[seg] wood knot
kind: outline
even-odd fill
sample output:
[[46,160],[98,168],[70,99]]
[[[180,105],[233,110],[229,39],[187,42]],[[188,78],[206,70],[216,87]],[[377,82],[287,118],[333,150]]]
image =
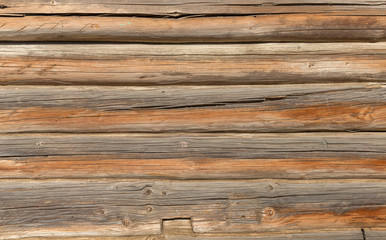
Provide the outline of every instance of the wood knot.
[[181,141],[180,144],[181,147],[184,148],[188,147],[189,143],[185,141]]
[[271,185],[268,185],[267,187],[268,191],[271,191],[275,188]]
[[97,29],[101,27],[97,24],[92,24],[90,27],[93,29]]
[[123,219],[122,222],[123,226],[128,227],[130,226],[130,221],[127,219]]
[[97,213],[98,215],[102,215],[106,214],[106,211],[104,209],[100,209]]
[[154,211],[154,208],[150,206],[146,208],[146,210],[149,214],[150,213]]
[[148,196],[153,194],[152,190],[150,189],[146,189],[143,193],[143,194]]
[[270,207],[269,207],[265,209],[264,208],[263,215],[270,218],[271,218],[275,216],[276,212],[274,208]]

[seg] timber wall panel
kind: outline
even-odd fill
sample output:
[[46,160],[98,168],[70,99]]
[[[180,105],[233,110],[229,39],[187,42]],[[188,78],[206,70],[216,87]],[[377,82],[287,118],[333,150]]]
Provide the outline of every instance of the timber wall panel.
[[382,240],[386,238],[386,14],[386,1],[338,0],[205,0],[116,0],[112,1],[58,0],[0,0],[0,239],[59,240],[181,240],[316,239]]

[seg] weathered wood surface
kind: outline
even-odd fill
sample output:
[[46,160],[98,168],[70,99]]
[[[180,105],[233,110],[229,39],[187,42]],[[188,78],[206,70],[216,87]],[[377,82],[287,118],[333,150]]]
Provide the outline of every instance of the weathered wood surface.
[[0,17],[0,41],[85,41],[118,42],[173,42],[178,43],[185,42],[243,42],[296,41],[379,41],[386,40],[386,16],[356,16],[301,14],[291,15],[276,15],[241,16],[231,17],[205,17],[178,19],[125,17],[70,17],[34,16],[10,18],[6,17]]
[[[182,240],[180,239],[189,240],[283,240],[287,239],[308,240],[329,240],[333,239],[346,240],[363,240],[364,238],[360,229],[350,229],[345,231],[341,231],[332,229],[327,229],[329,230],[312,232],[302,231],[301,233],[288,231],[285,233],[250,233],[242,234],[238,233],[234,234],[197,234],[181,235],[181,233],[176,235],[170,234],[149,235],[139,236],[109,237],[40,237],[22,238],[22,240],[94,240]],[[367,231],[371,231],[371,235],[366,236],[366,240],[381,240],[385,239],[380,237],[384,237],[386,233],[385,231],[376,231],[377,235],[373,235],[374,231],[365,229]],[[173,222],[177,222],[181,220],[173,220]]]
[[83,13],[94,14],[123,14],[156,15],[176,17],[188,14],[228,15],[280,13],[329,12],[335,13],[342,11],[347,14],[358,14],[357,10],[366,9],[371,14],[375,14],[384,15],[384,11],[385,1],[373,0],[366,1],[360,0],[277,0],[270,1],[262,0],[245,0],[241,1],[237,0],[209,0],[203,1],[193,0],[180,0],[176,1],[164,0],[116,0],[112,2],[100,0],[95,0],[91,2],[83,0],[54,0],[50,1],[44,0],[36,0],[32,1],[26,0],[2,0],[0,10],[0,14],[18,13],[29,14],[56,14],[60,13],[75,14]]
[[386,42],[380,43],[353,43],[349,44],[337,43],[289,43],[222,45],[151,45],[129,44],[100,44],[96,45],[88,44],[81,45],[67,44],[8,45],[4,44],[0,46],[0,84],[110,84],[121,85],[182,84],[249,84],[288,83],[311,83],[334,82],[373,81],[385,82],[386,76]]
[[[386,238],[386,76],[386,7],[386,1],[338,0],[205,0],[118,0],[110,1],[92,0],[0,0],[0,139],[0,239],[59,240],[179,240],[316,239],[382,240]],[[261,84],[281,84],[269,87]],[[45,85],[77,85],[73,86],[49,86]]]
[[205,233],[260,232],[333,228],[337,229],[379,227],[386,227],[386,182],[377,180],[355,181],[231,181],[151,181],[137,180],[91,181],[77,180],[25,181],[1,181],[0,186],[1,213],[0,226],[1,240],[19,237],[48,236],[106,236],[162,234],[162,220],[181,218],[191,219],[192,233]]
[[367,240],[381,240],[386,239],[386,233],[385,229],[382,229],[373,228],[369,229],[363,229],[363,234],[366,239]]
[[67,87],[59,86],[0,86],[0,132],[5,133],[38,132],[195,132],[288,132],[315,131],[381,131],[386,129],[386,86],[381,84],[359,83],[355,84],[332,84],[264,86],[192,86],[136,87],[76,86]]
[[386,133],[310,133],[308,134],[163,134],[66,134],[0,135],[0,178],[79,178],[124,177],[152,178],[157,177],[177,179],[245,179],[273,178],[306,179],[333,178],[386,178]]

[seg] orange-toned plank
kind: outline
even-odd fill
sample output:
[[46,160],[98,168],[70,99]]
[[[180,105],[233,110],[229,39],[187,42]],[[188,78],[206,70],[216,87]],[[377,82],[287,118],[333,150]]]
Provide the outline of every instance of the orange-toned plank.
[[89,180],[8,181],[0,181],[0,199],[2,203],[0,207],[2,215],[0,232],[3,239],[22,237],[55,236],[117,236],[162,234],[162,220],[173,219],[190,219],[192,232],[197,234],[218,233],[251,233],[287,231],[321,230],[331,228],[338,229],[385,228],[386,208],[384,200],[386,196],[385,187],[386,182],[378,180],[352,180],[341,181],[337,180],[321,181],[215,181],[105,180]]
[[44,134],[4,135],[0,136],[0,178],[90,178],[121,177],[191,179],[242,179],[265,178],[315,179],[328,178],[386,178],[386,152],[385,133],[310,133],[307,134],[182,134],[74,134]]
[[0,132],[6,133],[25,132],[180,132],[287,132],[316,131],[381,131],[386,129],[386,88],[380,84],[334,84],[312,85],[254,86],[214,86],[188,87],[184,86],[166,87],[90,87],[83,86],[67,87],[58,86],[46,87],[23,86],[17,87],[10,86],[0,87]]

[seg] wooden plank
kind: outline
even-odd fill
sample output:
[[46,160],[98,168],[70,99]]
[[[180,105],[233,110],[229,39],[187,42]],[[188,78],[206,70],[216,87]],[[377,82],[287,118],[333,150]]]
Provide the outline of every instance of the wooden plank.
[[72,87],[54,86],[0,86],[0,133],[42,132],[189,132],[291,132],[314,131],[379,131],[386,130],[386,84],[356,83],[354,84],[337,84],[258,86],[251,85],[223,86],[191,86],[145,87],[79,86]]
[[366,240],[381,240],[386,239],[386,233],[385,229],[370,228],[368,229],[363,229],[362,233]]
[[46,134],[0,135],[0,178],[106,178],[115,177],[191,179],[233,179],[276,178],[303,179],[338,178],[386,178],[386,133],[316,133],[300,134],[188,134],[87,134]]
[[[196,239],[205,240],[264,240],[284,240],[288,239],[307,240],[311,239],[316,240],[329,240],[333,239],[346,240],[363,240],[363,239],[359,232],[353,232],[355,231],[350,232],[346,231],[348,232],[328,233],[330,232],[312,233],[285,234],[277,235],[279,234],[256,235],[250,234],[252,235],[224,235],[212,236],[200,235],[197,237],[185,237],[182,239],[193,240],[198,240]],[[172,236],[160,237],[159,240],[163,239],[168,240],[177,240],[181,239],[181,236]],[[154,240],[158,240],[156,237]]]
[[34,16],[10,18],[6,17],[0,17],[0,41],[79,41],[144,42],[171,42],[175,43],[198,42],[232,42],[307,41],[379,41],[386,40],[386,16],[365,16],[365,11],[361,16],[323,15],[312,14],[243,16],[233,17],[207,17],[176,19],[125,17],[70,17]]
[[186,218],[191,219],[193,233],[276,232],[274,231],[321,229],[329,228],[342,229],[353,228],[386,227],[386,207],[384,199],[386,198],[386,182],[377,180],[351,181],[236,181],[181,181],[95,180],[86,181],[72,180],[26,181],[6,181],[0,182],[1,217],[0,222],[1,239],[42,236],[110,236],[162,234],[161,221],[167,219]]
[[[180,235],[169,235],[165,234],[155,235],[135,236],[113,237],[40,237],[22,238],[22,240],[92,240],[174,240],[178,239],[195,240],[201,239],[199,240],[281,240],[286,239],[309,240],[309,239],[316,240],[329,240],[333,239],[346,240],[363,240],[362,234],[360,229],[355,229],[343,231],[328,229],[328,230],[312,232],[304,232],[300,233],[295,231],[296,232],[287,231],[287,233],[249,233],[244,234],[240,233],[234,234],[194,234],[194,236]],[[377,240],[374,238],[366,238],[369,240]]]
[[[342,231],[333,231],[329,230],[324,232],[314,232],[296,233],[276,234],[278,233],[258,234],[226,234],[222,235],[218,234],[217,235],[201,234],[193,237],[185,236],[182,237],[177,235],[164,237],[165,240],[176,240],[180,239],[193,240],[201,239],[199,240],[284,240],[288,239],[305,240],[329,240],[333,239],[346,240],[363,240],[360,230]],[[159,239],[155,238],[154,240],[160,240],[164,238],[160,237]],[[374,240],[371,238],[367,238],[367,240]]]
[[374,14],[384,15],[384,1],[374,0],[365,1],[359,0],[277,0],[270,1],[260,0],[243,0],[241,4],[239,0],[208,0],[204,1],[192,0],[180,0],[176,1],[166,0],[119,0],[109,1],[95,0],[90,3],[89,1],[69,0],[51,0],[53,1],[39,0],[30,1],[22,0],[3,0],[1,3],[0,13],[7,14],[7,13],[56,14],[60,13],[75,14],[83,13],[94,14],[102,13],[117,14],[130,14],[172,16],[180,16],[186,14],[228,15],[237,14],[291,13],[318,12],[344,12],[348,14],[358,14],[355,10],[362,9],[367,9]]
[[64,44],[9,45],[5,44],[0,46],[0,84],[114,84],[118,85],[175,84],[260,84],[283,83],[306,83],[372,81],[384,82],[386,78],[386,42],[379,43],[279,43],[270,44],[208,45],[150,45],[128,44],[86,44],[82,45]]

